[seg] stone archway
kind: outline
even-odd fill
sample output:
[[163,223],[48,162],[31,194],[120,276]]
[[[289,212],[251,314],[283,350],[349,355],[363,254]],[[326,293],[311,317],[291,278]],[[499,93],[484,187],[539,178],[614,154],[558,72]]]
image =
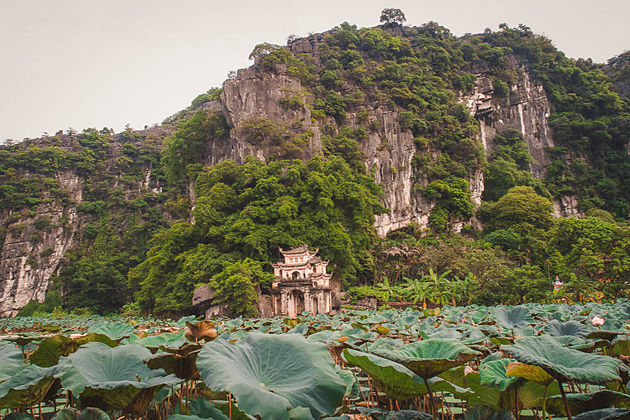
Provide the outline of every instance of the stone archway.
[[279,297],[275,297],[274,300],[273,310],[274,312],[274,316],[279,315],[280,315],[282,310],[281,305],[281,298]]
[[294,317],[298,316],[301,312],[305,311],[305,300],[304,293],[299,290],[294,290],[288,294],[288,300],[287,315],[290,317]]
[[319,302],[317,297],[315,295],[312,299],[311,304],[311,309],[312,315],[317,315],[319,312],[319,308],[318,304]]

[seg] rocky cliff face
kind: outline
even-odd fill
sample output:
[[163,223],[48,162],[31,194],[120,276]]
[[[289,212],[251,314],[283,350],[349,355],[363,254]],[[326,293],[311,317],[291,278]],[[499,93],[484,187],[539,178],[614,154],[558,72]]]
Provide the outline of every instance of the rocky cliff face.
[[[0,316],[14,316],[22,308],[32,300],[43,302],[51,282],[51,276],[57,274],[59,269],[64,266],[66,252],[80,245],[84,237],[84,227],[96,220],[93,215],[79,211],[78,207],[84,202],[84,190],[89,187],[85,174],[79,175],[78,170],[69,169],[55,171],[56,195],[46,190],[40,200],[40,204],[30,209],[11,209],[0,213]],[[106,159],[96,181],[101,188],[124,190],[126,198],[132,199],[146,193],[159,193],[162,187],[151,176],[151,167],[140,163],[136,183],[124,178],[115,163],[121,155],[122,144],[114,141],[109,148]],[[67,151],[74,151],[76,148],[75,137],[63,137],[51,142]],[[32,143],[45,148],[50,140],[36,140]],[[35,175],[26,171],[20,177],[27,178]]]
[[[43,302],[50,283],[50,277],[59,268],[65,252],[76,244],[75,237],[84,225],[83,220],[77,216],[76,207],[66,207],[54,201],[37,207],[34,217],[9,225],[0,253],[0,316],[9,316],[14,315],[31,300]],[[60,187],[65,190],[75,203],[80,203],[82,194],[81,183],[78,177],[72,171],[57,174]],[[43,227],[43,220],[47,221]]]
[[[289,76],[281,69],[278,73],[260,72],[254,67],[239,71],[236,77],[224,83],[220,106],[231,129],[230,140],[217,140],[210,147],[205,163],[213,164],[229,158],[241,163],[249,155],[265,160],[271,155],[270,147],[252,144],[240,129],[249,121],[265,119],[287,127],[295,127],[297,132],[309,131],[313,135],[304,147],[302,158],[307,159],[322,153],[321,134],[325,127],[340,130],[335,121],[330,117],[322,121],[312,121],[309,98],[299,81]],[[379,236],[385,236],[389,232],[415,223],[427,228],[429,214],[435,204],[414,190],[414,182],[425,188],[428,181],[416,177],[412,163],[413,157],[417,150],[411,130],[402,130],[398,110],[380,107],[374,108],[368,106],[360,110],[368,117],[362,124],[376,123],[380,130],[368,132],[367,137],[359,143],[367,171],[374,174],[375,180],[384,189],[383,204],[392,211],[376,217],[375,226]],[[545,149],[555,146],[547,120],[551,112],[551,105],[541,84],[532,82],[525,67],[513,59],[512,66],[518,73],[518,81],[510,87],[509,98],[496,97],[491,79],[484,73],[479,73],[472,93],[460,98],[479,122],[479,137],[487,153],[493,149],[495,136],[508,128],[519,129],[535,162],[531,166],[532,175],[537,178],[544,177],[544,167],[549,161]],[[484,188],[482,171],[477,171],[469,180],[473,202],[479,207]],[[317,46],[317,38],[298,40],[292,47],[293,52],[315,53]],[[577,211],[571,204],[574,200],[559,200],[555,206],[557,215],[572,215]],[[288,110],[281,105],[282,99],[296,94],[304,103],[302,107]],[[344,123],[354,129],[360,126],[358,112],[349,112]],[[454,223],[455,231],[462,227],[462,223]]]
[[[483,74],[479,74],[472,94],[464,97],[463,100],[470,111],[478,119],[480,126],[480,138],[486,152],[491,151],[494,147],[493,141],[497,134],[509,128],[516,129],[520,131],[531,155],[535,161],[531,165],[532,176],[541,179],[544,175],[544,168],[549,160],[544,150],[554,145],[547,119],[551,113],[551,105],[541,84],[532,82],[525,68],[518,67],[518,82],[510,87],[509,98],[496,98],[491,80]],[[515,62],[513,66],[519,66]]]

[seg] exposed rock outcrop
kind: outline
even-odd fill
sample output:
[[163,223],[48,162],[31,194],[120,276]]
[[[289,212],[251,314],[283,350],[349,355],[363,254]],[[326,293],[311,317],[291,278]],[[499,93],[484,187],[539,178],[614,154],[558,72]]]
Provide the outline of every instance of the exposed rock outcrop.
[[478,120],[480,125],[480,138],[486,152],[493,150],[496,135],[509,128],[516,129],[520,131],[531,155],[535,161],[531,165],[532,176],[541,179],[544,175],[544,167],[549,161],[545,149],[554,146],[551,130],[548,124],[547,119],[551,113],[551,104],[542,85],[531,81],[525,67],[518,67],[518,82],[510,87],[509,98],[496,98],[492,81],[485,75],[479,73],[473,93],[462,98],[467,107]]
[[[244,124],[264,119],[285,127],[292,127],[298,132],[313,133],[308,143],[304,145],[302,158],[308,159],[322,152],[321,134],[324,126],[336,126],[334,119],[328,118],[323,121],[312,121],[310,109],[307,105],[310,99],[299,81],[289,76],[281,66],[276,72],[262,72],[253,67],[239,71],[236,77],[224,83],[221,104],[231,132],[229,142],[217,141],[208,156],[207,163],[212,164],[227,159],[243,162],[246,156],[252,155],[264,160],[274,153],[269,144],[252,144],[242,130]],[[414,190],[414,183],[425,188],[427,181],[417,177],[412,166],[412,159],[417,150],[411,131],[401,129],[398,111],[381,107],[368,108],[365,124],[375,123],[381,128],[377,131],[370,131],[360,145],[367,171],[374,174],[375,180],[383,189],[383,204],[390,209],[390,213],[376,216],[375,226],[379,236],[414,223],[424,227],[428,226],[430,212],[435,204]],[[512,59],[512,66],[518,73],[518,81],[510,89],[509,98],[499,98],[495,94],[492,82],[486,74],[479,73],[473,92],[460,98],[480,123],[480,138],[487,153],[493,149],[496,135],[509,128],[519,129],[535,162],[531,166],[532,176],[539,178],[544,177],[544,166],[549,162],[545,149],[554,145],[547,119],[551,112],[551,105],[541,84],[532,82],[525,67]],[[478,171],[468,180],[474,205],[479,207],[484,188],[482,171]],[[318,39],[311,37],[294,41],[290,46],[293,51],[311,53],[317,50]],[[295,95],[304,105],[294,110],[281,106],[282,99]],[[360,126],[357,112],[347,113],[345,123],[353,128]],[[558,209],[565,208],[560,203]]]
[[[51,279],[63,265],[66,253],[77,246],[81,241],[85,226],[93,220],[90,215],[77,211],[78,207],[83,201],[85,178],[79,175],[78,170],[67,169],[54,172],[55,193],[45,190],[39,204],[30,209],[8,210],[0,213],[0,233],[4,233],[4,237],[0,236],[0,316],[14,316],[22,308],[32,300],[44,302],[46,293],[50,287]],[[137,183],[130,183],[122,179],[114,163],[119,156],[124,143],[129,141],[115,141],[110,144],[107,159],[104,163],[102,185],[107,178],[107,188],[124,190],[124,198],[129,199],[138,195],[142,192],[160,192],[162,187],[152,177],[151,164],[143,164]],[[76,141],[74,137],[61,135],[57,140],[58,147],[72,150]],[[46,147],[50,145],[45,139],[35,139],[32,144]],[[26,179],[34,175],[25,171],[20,176]]]
[[[10,224],[7,230],[7,234],[0,250],[0,272],[2,277],[0,283],[0,316],[9,316],[14,315],[31,300],[43,302],[50,283],[50,277],[59,267],[65,252],[75,244],[75,236],[82,227],[82,222],[77,216],[76,207],[64,207],[60,203],[54,201],[38,206],[34,217]],[[79,178],[72,172],[57,173],[59,185],[75,203],[80,203],[82,194],[82,187]]]

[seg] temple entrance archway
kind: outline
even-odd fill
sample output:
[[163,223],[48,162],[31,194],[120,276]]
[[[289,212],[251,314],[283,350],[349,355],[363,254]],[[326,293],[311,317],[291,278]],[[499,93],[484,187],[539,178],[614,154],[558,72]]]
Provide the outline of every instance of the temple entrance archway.
[[311,304],[311,309],[312,315],[317,315],[319,306],[318,305],[318,298],[313,296]]
[[295,317],[305,310],[305,300],[303,292],[295,290],[289,294],[288,311],[288,316]]

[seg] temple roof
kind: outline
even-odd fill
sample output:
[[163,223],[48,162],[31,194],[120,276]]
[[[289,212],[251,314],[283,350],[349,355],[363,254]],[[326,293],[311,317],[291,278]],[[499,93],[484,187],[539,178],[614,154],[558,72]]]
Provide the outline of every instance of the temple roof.
[[316,249],[313,251],[309,251],[308,246],[309,245],[304,244],[299,246],[288,250],[284,250],[280,247],[279,250],[283,255],[287,255],[302,254],[308,251],[311,255],[315,255],[318,251],[320,249]]

